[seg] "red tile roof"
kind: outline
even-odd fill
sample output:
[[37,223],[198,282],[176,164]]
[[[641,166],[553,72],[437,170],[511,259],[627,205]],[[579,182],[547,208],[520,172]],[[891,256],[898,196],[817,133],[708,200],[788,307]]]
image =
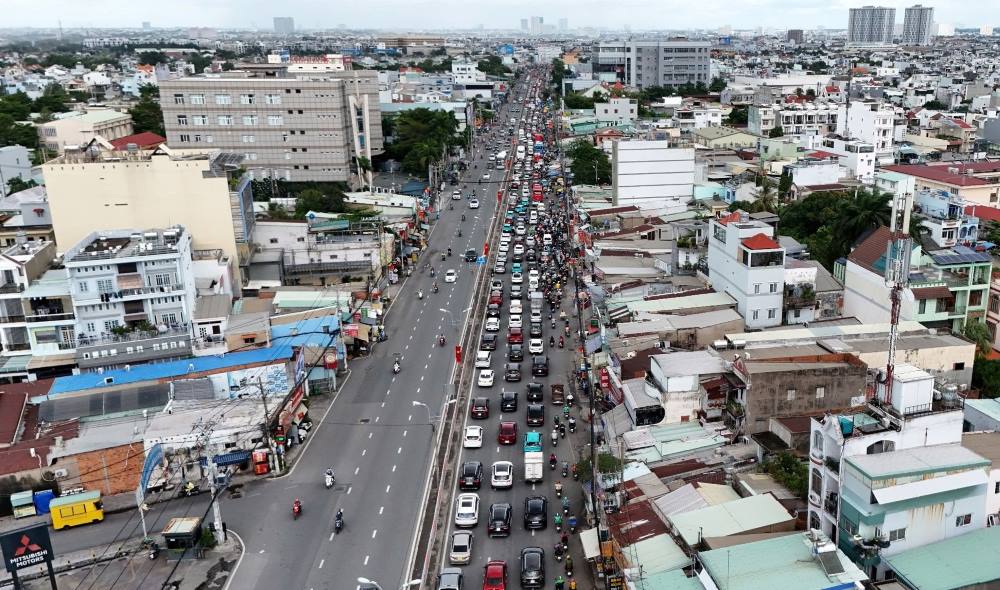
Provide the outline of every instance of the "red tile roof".
[[668,533],[666,525],[647,499],[629,501],[626,509],[614,514],[607,515],[607,521],[613,536],[624,548],[646,539]]
[[[975,173],[1000,172],[1000,162],[994,161],[984,161],[980,162],[910,165],[894,165],[884,166],[883,169],[956,186],[983,186],[1000,184],[1000,181],[984,179],[965,173],[970,170]],[[958,173],[949,170],[957,169]]]
[[890,230],[886,226],[881,226],[861,242],[857,246],[848,256],[849,260],[873,272],[881,274],[881,271],[874,268],[874,264],[881,257],[885,255],[887,247],[891,234]]
[[637,212],[641,210],[636,206],[633,205],[629,206],[622,206],[591,210],[587,212],[587,215],[592,218],[596,216],[607,215],[629,212]]
[[824,159],[831,158],[840,158],[837,154],[821,150],[817,150],[809,153],[807,157],[814,158]]
[[149,149],[154,148],[166,142],[166,138],[151,132],[144,132],[127,136],[111,141],[112,146],[117,150],[125,150],[130,143],[136,144],[141,149]]
[[968,123],[964,120],[959,118],[951,118],[951,120],[954,124],[963,129],[971,129],[974,127]]
[[758,233],[748,238],[743,239],[741,242],[744,246],[751,250],[763,250],[778,249],[781,247],[779,243],[762,233]]
[[737,222],[741,219],[741,215],[739,211],[733,212],[728,215],[722,217],[718,219],[718,223],[722,225],[726,225],[731,222]]
[[965,207],[965,214],[989,221],[1000,222],[1000,209],[994,207],[990,207],[982,205],[974,205]]

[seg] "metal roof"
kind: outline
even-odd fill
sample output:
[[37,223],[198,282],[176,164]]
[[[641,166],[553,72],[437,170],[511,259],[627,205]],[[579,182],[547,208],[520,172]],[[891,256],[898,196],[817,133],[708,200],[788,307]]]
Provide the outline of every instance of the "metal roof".
[[671,516],[668,520],[689,546],[696,546],[701,539],[707,537],[729,536],[793,520],[793,518],[781,504],[771,495],[758,495]]
[[624,557],[628,560],[631,566],[637,568],[641,566],[643,573],[650,574],[666,571],[678,570],[691,565],[691,560],[673,540],[669,534],[661,534],[635,543],[623,552]]
[[895,571],[897,577],[910,587],[925,590],[947,590],[977,586],[1000,580],[1000,561],[996,557],[1000,549],[1000,527],[992,527],[970,531],[963,535],[903,551],[897,554],[881,558]]
[[846,458],[845,462],[855,468],[870,479],[887,479],[989,466],[991,462],[959,444],[943,444],[869,455],[862,455]]

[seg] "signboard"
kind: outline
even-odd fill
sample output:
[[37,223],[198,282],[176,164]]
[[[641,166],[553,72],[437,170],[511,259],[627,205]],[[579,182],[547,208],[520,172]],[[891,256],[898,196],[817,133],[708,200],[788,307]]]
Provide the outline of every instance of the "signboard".
[[359,325],[355,324],[346,324],[343,328],[343,332],[345,336],[354,338],[358,336]]
[[332,352],[327,352],[324,356],[324,369],[337,369],[338,365],[338,361],[336,353]]
[[455,348],[455,357],[456,363],[461,363],[462,361],[462,346],[460,345],[456,345]]
[[147,452],[142,469],[140,480],[140,484],[138,488],[138,494],[143,494],[148,487],[149,481],[155,468],[163,462],[164,455],[162,445],[156,442]]
[[616,575],[612,576],[608,576],[607,580],[608,582],[608,588],[611,590],[625,590],[625,584],[624,577],[620,575]]
[[478,256],[476,260],[477,265],[481,266],[486,264],[486,256]]
[[54,557],[47,526],[42,524],[10,531],[0,535],[0,548],[3,554],[6,569],[13,574],[22,569],[44,563],[50,563]]

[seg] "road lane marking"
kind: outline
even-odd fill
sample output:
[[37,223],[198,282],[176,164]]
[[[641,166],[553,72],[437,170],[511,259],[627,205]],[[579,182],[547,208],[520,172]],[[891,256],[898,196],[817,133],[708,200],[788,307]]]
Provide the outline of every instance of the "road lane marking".
[[380,418],[379,416],[376,416],[374,422],[377,423],[379,422]]
[[373,432],[370,432],[369,435],[369,439],[372,439],[373,437]]
[[397,451],[397,454],[401,454],[402,448],[403,447],[399,447]]
[[407,430],[404,430],[402,434],[403,437],[406,437],[407,435]]
[[329,537],[329,541],[333,541],[335,534],[336,533],[331,533]]
[[359,473],[360,469],[360,467],[356,467],[354,474],[357,475]]
[[416,389],[416,393],[418,393],[419,394],[421,390],[419,387]]
[[380,506],[379,513],[380,515],[383,514],[384,508],[384,506]]
[[408,415],[408,422],[411,421],[412,421],[412,415]]
[[420,379],[422,382],[425,378],[425,376],[423,375],[421,375]]
[[386,494],[388,494],[391,488],[391,485],[387,485],[386,490]]
[[368,564],[370,557],[370,555],[366,555],[364,559],[364,564],[362,564],[366,566]]
[[381,401],[381,407],[384,408],[386,404],[385,404],[384,400],[382,403]]
[[424,370],[427,370],[429,367],[429,363],[427,364],[425,364]]
[[397,466],[394,464],[392,467],[392,472],[395,472]]
[[378,531],[375,529],[372,534],[372,538],[373,540],[376,536]]
[[318,569],[322,569],[325,563],[325,559],[321,559],[321,561],[318,567]]
[[347,493],[347,495],[350,495],[353,489],[353,488],[352,484],[351,486],[348,486]]

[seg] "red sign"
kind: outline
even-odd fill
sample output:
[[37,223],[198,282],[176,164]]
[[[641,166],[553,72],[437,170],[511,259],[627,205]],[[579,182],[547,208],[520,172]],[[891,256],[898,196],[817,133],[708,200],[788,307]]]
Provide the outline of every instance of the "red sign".
[[610,377],[606,368],[602,368],[599,373],[600,377],[600,384],[601,388],[606,389],[610,386]]
[[456,345],[455,348],[455,357],[456,363],[461,363],[462,361],[462,349],[461,345]]
[[359,326],[356,324],[347,324],[343,326],[343,332],[344,336],[351,337],[358,337]]
[[324,355],[324,368],[329,369],[337,369],[338,365],[338,361],[336,353],[329,352]]
[[503,190],[498,190],[497,193],[497,197],[498,203],[502,201]]

